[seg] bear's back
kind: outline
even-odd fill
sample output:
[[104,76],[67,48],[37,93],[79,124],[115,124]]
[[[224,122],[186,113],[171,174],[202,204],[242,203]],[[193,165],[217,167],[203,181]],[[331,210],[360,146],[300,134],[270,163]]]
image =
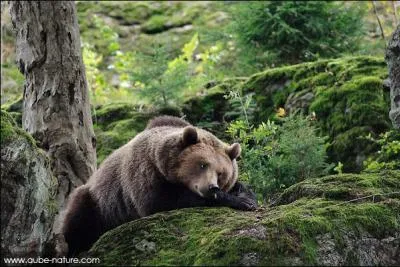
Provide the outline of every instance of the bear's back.
[[188,126],[191,126],[191,124],[186,121],[182,119],[177,117],[170,116],[164,115],[166,116],[160,116],[153,119],[148,122],[146,129],[151,129],[157,127],[167,126],[181,128]]

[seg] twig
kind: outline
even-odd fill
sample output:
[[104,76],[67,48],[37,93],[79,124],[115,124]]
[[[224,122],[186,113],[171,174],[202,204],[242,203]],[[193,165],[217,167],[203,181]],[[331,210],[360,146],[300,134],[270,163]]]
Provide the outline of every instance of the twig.
[[396,6],[395,1],[391,1],[392,5],[393,12],[395,25],[394,26],[396,27],[398,23],[398,20],[396,10]]
[[376,196],[382,196],[396,194],[400,194],[400,191],[395,191],[397,192],[393,192],[382,194],[378,194],[370,195],[354,199],[340,203],[333,205],[331,206],[337,206],[342,205],[348,203],[354,202],[360,200],[370,198],[372,197],[374,202]]
[[382,39],[385,41],[385,48],[386,46],[386,40],[383,28],[380,20],[378,15],[376,6],[375,1],[371,1],[373,6],[375,15],[377,19],[381,32]]
[[242,97],[243,98],[241,91],[240,94],[239,98],[242,109],[244,113],[245,118],[247,126],[248,126],[249,129],[250,127],[250,126],[247,114],[245,105],[244,105],[243,101]]

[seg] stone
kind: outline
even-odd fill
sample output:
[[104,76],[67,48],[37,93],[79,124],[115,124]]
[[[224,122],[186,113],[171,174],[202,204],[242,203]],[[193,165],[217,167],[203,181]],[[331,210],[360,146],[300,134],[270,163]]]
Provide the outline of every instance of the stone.
[[2,256],[16,257],[17,256],[35,256],[42,255],[45,251],[46,245],[51,233],[53,220],[57,207],[54,197],[57,183],[51,171],[49,159],[41,149],[37,148],[32,138],[20,128],[16,127],[14,122],[8,114],[2,110],[1,115],[1,226],[1,250]]

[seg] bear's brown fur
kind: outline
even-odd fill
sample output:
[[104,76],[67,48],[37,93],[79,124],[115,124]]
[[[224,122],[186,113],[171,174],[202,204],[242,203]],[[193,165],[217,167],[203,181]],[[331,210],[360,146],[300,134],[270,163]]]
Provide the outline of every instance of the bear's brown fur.
[[[161,211],[170,210],[183,207],[224,205],[240,209],[254,209],[256,205],[254,194],[247,190],[237,182],[238,172],[236,160],[240,153],[240,144],[227,145],[207,131],[194,127],[187,122],[175,117],[163,116],[151,120],[146,129],[125,145],[112,153],[102,164],[86,184],[76,189],[70,197],[63,226],[63,231],[71,255],[86,249],[104,232],[125,222]],[[235,192],[231,194],[231,190],[235,187]]]

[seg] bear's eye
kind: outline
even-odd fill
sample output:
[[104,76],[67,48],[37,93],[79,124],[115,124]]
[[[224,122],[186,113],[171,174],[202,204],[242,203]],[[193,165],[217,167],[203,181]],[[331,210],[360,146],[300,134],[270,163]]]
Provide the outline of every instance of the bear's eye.
[[200,166],[201,169],[203,169],[207,168],[208,164],[206,163],[201,163]]

